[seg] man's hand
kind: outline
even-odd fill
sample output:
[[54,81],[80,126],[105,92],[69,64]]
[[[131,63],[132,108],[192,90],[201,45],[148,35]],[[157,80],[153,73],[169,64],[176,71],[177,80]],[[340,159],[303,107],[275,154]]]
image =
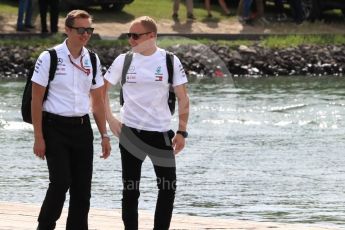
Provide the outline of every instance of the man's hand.
[[177,154],[184,148],[185,144],[185,139],[182,135],[178,134],[176,134],[172,141],[172,146],[174,150],[174,154],[176,155]]
[[37,137],[39,138],[35,138],[33,149],[33,151],[35,155],[43,160],[45,159],[45,153],[46,149],[45,140],[44,141],[43,137]]
[[104,137],[103,136],[101,144],[102,148],[102,154],[101,158],[107,159],[109,157],[111,150],[110,140],[107,136],[106,138]]

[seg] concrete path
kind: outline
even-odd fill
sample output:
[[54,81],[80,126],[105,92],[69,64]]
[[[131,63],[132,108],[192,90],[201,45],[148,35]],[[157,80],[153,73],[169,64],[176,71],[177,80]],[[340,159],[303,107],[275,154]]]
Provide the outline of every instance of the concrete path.
[[[338,228],[323,227],[314,225],[294,224],[286,224],[262,222],[246,221],[226,219],[222,219],[203,217],[195,217],[175,214],[172,219],[171,230],[192,230],[215,229],[222,230],[226,229],[233,230],[303,230],[334,230]],[[34,204],[12,203],[6,202],[0,202],[0,230],[34,230],[37,222],[37,216],[39,211],[40,205]],[[89,221],[89,230],[118,230],[123,229],[121,218],[121,210],[115,209],[99,209],[93,208],[90,210]],[[140,211],[140,230],[152,229],[153,223],[153,216],[151,213],[144,211]],[[64,209],[63,213],[57,224],[57,228],[55,229],[61,230],[65,229],[66,209]]]
[[[167,19],[161,19],[157,21],[157,24],[159,33],[172,34],[170,35],[183,34],[240,34],[245,35],[250,34],[254,34],[258,35],[263,34],[339,34],[344,34],[345,28],[345,24],[335,23],[326,24],[321,22],[313,23],[306,21],[302,24],[297,26],[293,23],[274,23],[264,24],[256,23],[254,26],[241,24],[236,17],[232,17],[226,20],[204,21],[186,21],[186,20],[178,22]],[[127,33],[131,22],[101,21],[94,20],[93,25],[95,28],[95,33],[100,35],[103,39],[115,39],[123,33]],[[16,33],[16,25],[17,15],[3,15],[6,16],[2,18],[0,26],[0,33]],[[59,17],[59,31],[64,32],[64,17]],[[40,28],[39,21],[37,18],[35,24],[36,28],[30,32],[40,34]],[[27,34],[24,32],[18,32],[18,34]]]

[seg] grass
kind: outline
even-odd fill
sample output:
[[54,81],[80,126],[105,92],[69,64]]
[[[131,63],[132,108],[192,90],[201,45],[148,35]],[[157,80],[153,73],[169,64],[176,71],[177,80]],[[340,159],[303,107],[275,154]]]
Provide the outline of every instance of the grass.
[[345,45],[345,35],[287,35],[285,36],[271,36],[258,41],[243,40],[229,41],[226,40],[212,41],[205,39],[200,40],[182,39],[164,39],[159,41],[159,46],[164,48],[178,44],[181,45],[193,45],[202,44],[206,45],[215,44],[229,47],[236,48],[240,45],[245,45],[250,46],[256,44],[268,48],[280,48],[295,47],[306,44],[311,45]]
[[[234,41],[218,40],[220,41],[211,41],[206,39],[202,39],[196,40],[184,38],[173,38],[175,39],[167,38],[159,39],[158,44],[160,47],[165,48],[173,46],[177,44],[180,45],[195,45],[202,44],[206,45],[215,44],[235,48],[241,45],[245,45],[250,46],[256,44],[269,48],[277,48],[296,47],[300,45],[306,44],[313,45],[345,45],[345,35],[288,35],[286,36],[273,36],[265,38],[259,41],[240,40]],[[0,41],[0,46],[7,46],[7,45],[23,47],[32,46],[41,47],[44,49],[60,43],[64,39],[64,35],[58,34],[53,36],[48,39],[37,38],[33,38],[24,40],[2,39]],[[118,39],[120,40],[90,40],[90,46],[101,46],[105,47],[124,46],[128,45],[127,40]]]
[[345,35],[290,35],[282,37],[272,36],[267,38],[262,41],[261,44],[266,47],[279,48],[294,47],[305,44],[316,45],[344,45],[345,43]]
[[7,14],[17,14],[18,12],[18,1],[10,0],[1,0],[0,5],[0,15]]

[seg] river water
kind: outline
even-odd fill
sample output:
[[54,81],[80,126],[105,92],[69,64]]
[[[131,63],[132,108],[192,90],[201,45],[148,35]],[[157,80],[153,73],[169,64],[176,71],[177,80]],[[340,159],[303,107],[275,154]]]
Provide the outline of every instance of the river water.
[[[191,105],[189,128],[189,136],[185,150],[177,157],[178,179],[175,213],[261,221],[310,223],[340,227],[345,226],[345,159],[344,155],[345,143],[345,82],[343,77],[281,77],[271,78],[200,81],[194,80],[189,86]],[[30,202],[40,204],[44,197],[48,182],[46,162],[38,159],[32,154],[33,134],[32,127],[21,122],[20,107],[21,95],[24,83],[17,81],[1,81],[0,86],[0,153],[0,201]],[[101,208],[121,208],[121,167],[117,140],[112,136],[113,152],[107,161],[95,156],[91,206]],[[147,158],[143,166],[140,208],[153,211],[157,192],[152,165]],[[112,94],[114,111],[118,112],[118,91]],[[99,134],[95,132],[96,156],[100,153]]]

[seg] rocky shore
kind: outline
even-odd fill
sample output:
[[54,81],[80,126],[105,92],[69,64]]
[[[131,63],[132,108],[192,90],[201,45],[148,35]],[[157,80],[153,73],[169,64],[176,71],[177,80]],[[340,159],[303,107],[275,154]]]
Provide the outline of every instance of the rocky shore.
[[[192,77],[250,77],[273,76],[286,76],[290,75],[305,76],[337,75],[341,76],[345,75],[345,45],[329,45],[325,46],[303,45],[297,47],[285,48],[265,48],[259,45],[247,46],[242,45],[231,48],[214,44],[208,46],[202,45],[177,45],[167,48],[169,50],[173,52],[180,58],[187,73]],[[21,79],[25,78],[35,62],[38,54],[42,51],[41,48],[30,46],[25,48],[14,46],[0,46],[0,78],[7,79]],[[128,51],[130,47],[110,47],[92,46],[91,49],[98,53],[102,63],[104,72],[110,66],[115,57],[124,52]]]

